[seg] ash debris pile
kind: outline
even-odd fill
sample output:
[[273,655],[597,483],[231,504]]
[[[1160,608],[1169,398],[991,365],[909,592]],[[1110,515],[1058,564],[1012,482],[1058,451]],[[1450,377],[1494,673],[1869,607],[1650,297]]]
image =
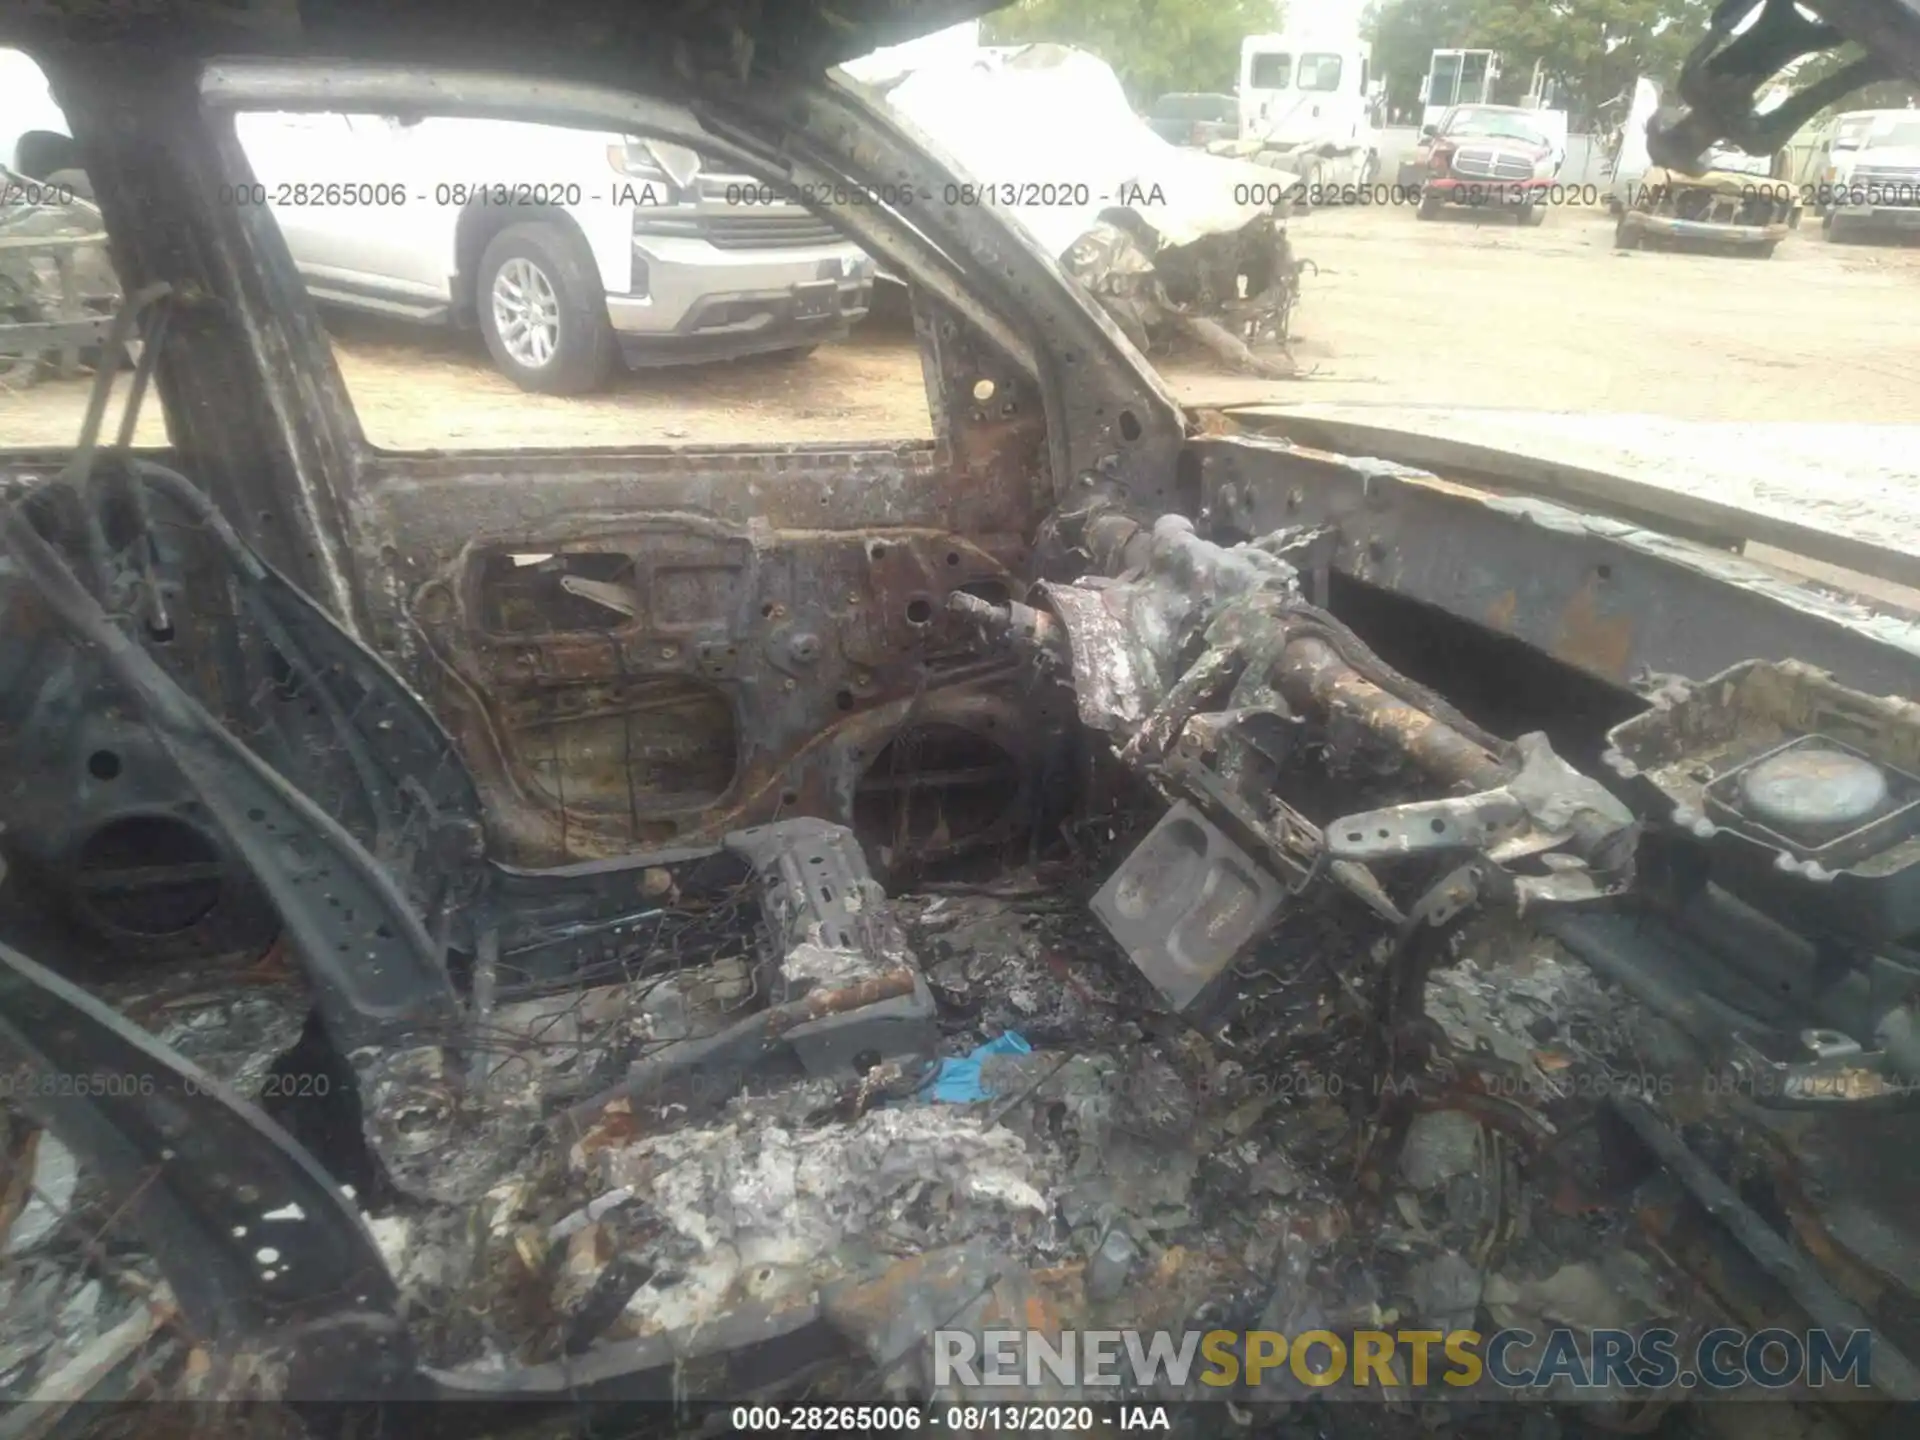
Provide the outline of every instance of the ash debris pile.
[[[299,973],[270,960],[105,999],[39,980],[47,1028],[164,1058],[199,1126],[250,1127],[257,1182],[211,1168],[205,1214],[248,1246],[272,1326],[252,1368],[214,1365],[178,1324],[179,1251],[106,1265],[73,1154],[44,1136],[9,1147],[9,1290],[26,1318],[0,1352],[14,1394],[55,1400],[103,1372],[188,1392],[332,1393],[389,1379],[446,1398],[1198,1399],[1314,1408],[1318,1388],[1293,1370],[1259,1387],[1136,1376],[1117,1389],[1034,1375],[1011,1387],[939,1370],[935,1332],[1276,1331],[1671,1329],[1687,1337],[1798,1307],[1822,1325],[1885,1328],[1877,1384],[1902,1389],[1898,1293],[1897,1184],[1861,1186],[1862,1155],[1892,1146],[1910,1062],[1902,983],[1919,770],[1914,706],[1858,696],[1805,666],[1755,662],[1700,686],[1668,681],[1606,739],[1606,784],[1563,759],[1545,733],[1500,737],[1385,661],[1326,606],[1310,530],[1227,545],[1096,502],[1050,529],[1062,579],[1002,605],[957,593],[952,609],[1079,716],[1080,806],[1032,866],[888,897],[849,829],[807,818],[736,832],[717,850],[659,856],[623,880],[647,907],[602,925],[613,967],[541,974],[523,935],[476,945],[467,1030],[338,1056],[340,1111],[284,1103],[290,1056],[317,1043]],[[1392,1397],[1398,1420],[1474,1433],[1499,1406],[1431,1378]],[[276,1297],[332,1264],[305,1293],[338,1326],[379,1363],[301,1362],[302,1318]],[[1672,1399],[1623,1384],[1605,1396],[1620,1424],[1651,1425]],[[1781,1235],[1819,1236],[1850,1258],[1844,1286]]]

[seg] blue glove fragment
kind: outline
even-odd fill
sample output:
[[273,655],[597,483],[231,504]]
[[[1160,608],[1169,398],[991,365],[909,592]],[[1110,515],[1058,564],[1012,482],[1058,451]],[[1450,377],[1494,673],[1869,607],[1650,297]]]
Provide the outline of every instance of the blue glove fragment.
[[936,1073],[920,1092],[921,1098],[928,1103],[973,1104],[993,1098],[982,1080],[982,1063],[987,1057],[1002,1055],[1018,1056],[1031,1053],[1032,1047],[1018,1033],[1009,1031],[979,1046],[967,1056],[943,1058]]

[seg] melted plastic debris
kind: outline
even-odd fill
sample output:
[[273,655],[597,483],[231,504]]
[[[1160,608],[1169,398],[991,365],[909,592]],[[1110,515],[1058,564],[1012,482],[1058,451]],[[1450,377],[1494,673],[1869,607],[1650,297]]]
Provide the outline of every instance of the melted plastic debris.
[[298,1043],[307,1023],[310,1002],[303,989],[278,985],[227,993],[214,1002],[188,1006],[180,1000],[169,1001],[160,1023],[154,1025],[158,1038],[219,1081],[223,1081],[243,1097],[258,1097],[278,1059]]
[[817,985],[832,988],[851,983],[873,972],[877,966],[862,953],[806,941],[795,946],[782,960],[781,970],[788,983],[799,990]]
[[[1661,1313],[1660,1284],[1637,1273],[1621,1223],[1566,1204],[1567,1157],[1546,1114],[1567,1115],[1546,1089],[1525,1089],[1507,1119],[1432,1100],[1408,1118],[1397,1149],[1375,1152],[1364,1021],[1308,952],[1364,968],[1374,931],[1315,914],[1284,923],[1248,966],[1224,1019],[1207,1026],[1165,1025],[1131,969],[1085,912],[1056,898],[949,894],[900,902],[941,1003],[948,1090],[876,1071],[856,1085],[769,1068],[714,1114],[610,1108],[588,1135],[537,1152],[471,1207],[412,1204],[367,1221],[403,1293],[404,1313],[430,1363],[490,1372],[575,1354],[585,1316],[597,1341],[692,1333],[740,1307],[809,1299],[833,1284],[954,1247],[974,1247],[1004,1271],[1076,1275],[1074,1295],[1107,1325],[1174,1328],[1469,1325],[1491,1314],[1615,1317],[1626,1294],[1636,1315]],[[1605,1060],[1629,1025],[1606,988],[1525,929],[1490,927],[1463,940],[1457,963],[1432,975],[1427,1000],[1461,1074],[1483,1066],[1547,1078]],[[751,969],[731,958],[660,980],[501,1005],[490,1018],[489,1086],[551,1101],[569,1097],[664,1043],[713,1031],[759,1001]],[[802,945],[798,968],[820,983],[837,971]],[[192,1023],[181,1031],[205,1043],[217,1027]],[[1389,1433],[1340,1423],[1318,1433]]]
[[975,1048],[967,1056],[942,1058],[935,1073],[921,1093],[923,1098],[932,1102],[950,1104],[973,1104],[992,1098],[994,1092],[986,1087],[982,1073],[985,1061],[994,1056],[1023,1056],[1031,1053],[1032,1047],[1016,1032],[1007,1032]]
[[950,1015],[970,1021],[966,1031],[976,1043],[1012,1029],[1041,1049],[1054,1044],[1093,1044],[1113,1040],[1127,1016],[1158,1007],[1148,987],[1088,911],[1054,896],[1023,903],[992,895],[910,897],[898,906],[934,992]]
[[52,1235],[66,1218],[71,1208],[80,1176],[77,1161],[70,1150],[49,1133],[40,1132],[32,1137],[31,1170],[27,1178],[28,1190],[24,1203],[6,1235],[4,1253],[9,1256],[19,1255],[35,1247]]
[[807,1132],[738,1123],[651,1137],[595,1158],[595,1174],[605,1184],[647,1194],[651,1212],[701,1255],[678,1285],[644,1288],[627,1307],[645,1329],[688,1325],[738,1296],[753,1276],[761,1292],[780,1273],[808,1276],[818,1264],[853,1249],[904,1255],[989,1234],[1020,1244],[1047,1217],[1046,1175],[1018,1136],[979,1117],[950,1110],[892,1109]]

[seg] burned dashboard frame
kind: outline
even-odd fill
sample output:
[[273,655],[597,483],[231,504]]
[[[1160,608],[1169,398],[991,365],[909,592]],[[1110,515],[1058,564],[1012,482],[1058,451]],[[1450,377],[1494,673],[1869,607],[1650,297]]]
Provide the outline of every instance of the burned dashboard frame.
[[1822,594],[1724,552],[1543,499],[1506,495],[1402,465],[1241,435],[1196,438],[1202,510],[1214,532],[1245,536],[1298,528],[1330,531],[1329,565],[1340,574],[1431,606],[1486,631],[1506,635],[1612,686],[1630,689],[1652,675],[1712,675],[1753,657],[1804,657],[1848,685],[1875,694],[1913,694],[1920,685],[1920,624]]

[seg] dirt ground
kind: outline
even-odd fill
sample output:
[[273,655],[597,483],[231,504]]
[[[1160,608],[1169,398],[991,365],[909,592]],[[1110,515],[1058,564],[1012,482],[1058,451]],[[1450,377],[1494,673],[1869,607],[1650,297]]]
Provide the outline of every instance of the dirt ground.
[[[1323,400],[1641,413],[1693,420],[1911,422],[1920,410],[1920,247],[1828,244],[1816,226],[1791,236],[1772,260],[1613,249],[1611,221],[1598,210],[1558,209],[1537,230],[1470,213],[1424,224],[1406,209],[1322,210],[1295,221],[1296,252],[1315,262],[1294,327],[1302,379],[1281,383],[1207,372],[1162,356],[1163,372],[1188,404]],[[622,375],[609,393],[583,400],[524,395],[492,369],[479,340],[358,317],[331,317],[340,364],[369,439],[389,448],[489,448],[906,438],[930,434],[924,387],[910,335],[876,323],[802,361],[761,360]],[[0,393],[0,446],[70,444],[84,407],[85,384],[71,381]],[[143,426],[142,440],[159,441],[156,411]]]
[[1598,209],[1553,210],[1537,230],[1465,212],[1423,224],[1409,210],[1320,212],[1297,223],[1295,251],[1318,264],[1297,323],[1295,355],[1315,373],[1280,396],[1261,386],[1262,398],[1409,403],[1588,412],[1637,412],[1690,420],[1914,422],[1920,410],[1920,248],[1902,244],[1834,245],[1815,223],[1790,235],[1771,259],[1613,248],[1613,221]]

